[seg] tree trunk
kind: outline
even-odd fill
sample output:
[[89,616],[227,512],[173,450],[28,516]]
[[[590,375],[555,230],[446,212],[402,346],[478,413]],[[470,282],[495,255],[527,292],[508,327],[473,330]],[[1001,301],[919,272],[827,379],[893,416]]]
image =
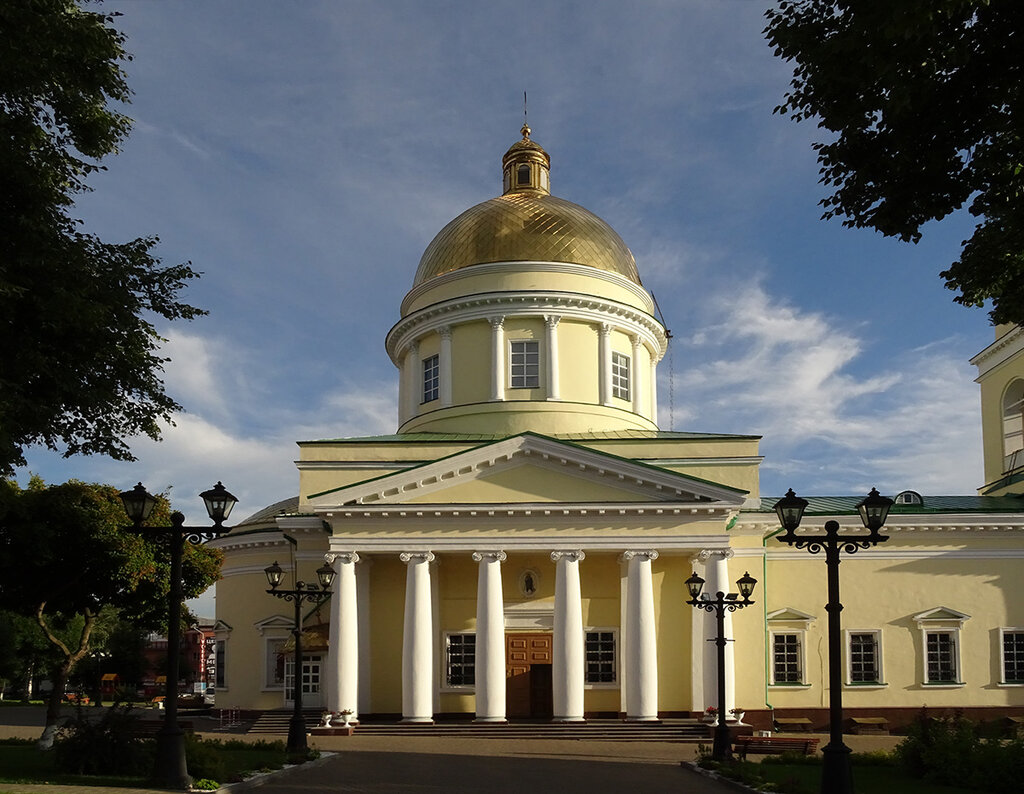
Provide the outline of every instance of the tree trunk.
[[41,750],[51,750],[59,727],[60,709],[68,676],[77,664],[89,651],[89,640],[97,614],[91,610],[87,610],[83,613],[84,623],[79,637],[78,648],[72,652],[48,627],[44,614],[45,602],[36,610],[36,621],[48,638],[64,655],[64,661],[50,674],[53,685],[48,700],[45,726],[36,747]]

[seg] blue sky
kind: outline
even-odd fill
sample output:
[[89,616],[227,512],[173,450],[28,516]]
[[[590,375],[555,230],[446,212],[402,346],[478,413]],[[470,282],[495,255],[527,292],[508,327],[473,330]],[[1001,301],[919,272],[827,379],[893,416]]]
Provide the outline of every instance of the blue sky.
[[189,260],[205,275],[186,294],[210,316],[166,326],[166,389],[186,408],[160,444],[139,440],[134,465],[30,450],[28,468],[52,482],[76,478],[166,491],[192,521],[205,519],[197,494],[220,479],[239,498],[236,519],[297,492],[296,440],[394,432],[398,377],[382,346],[425,247],[451,217],[500,192],[500,157],[518,137],[525,89],[534,137],[552,156],[552,190],[608,220],[628,244],[674,335],[671,358],[659,367],[662,429],[763,434],[762,493],[861,494],[876,484],[882,492],[969,493],[982,484],[979,401],[968,359],[994,339],[985,311],[957,306],[937,275],[953,260],[973,224],[963,214],[929,226],[916,247],[820,220],[822,189],[811,145],[823,132],[772,113],[787,87],[792,68],[773,56],[762,36],[764,3],[748,0],[649,2],[374,2],[238,0],[163,2],[104,2],[128,37],[135,132],[77,207],[86,229],[114,242],[155,233],[165,263]]

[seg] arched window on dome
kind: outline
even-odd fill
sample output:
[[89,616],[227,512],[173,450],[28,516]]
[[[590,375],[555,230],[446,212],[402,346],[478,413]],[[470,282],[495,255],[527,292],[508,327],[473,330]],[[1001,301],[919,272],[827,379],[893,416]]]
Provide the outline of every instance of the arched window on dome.
[[529,164],[522,164],[518,166],[517,173],[517,186],[528,186],[531,182],[531,170]]
[[1017,378],[1011,382],[1004,393],[1002,405],[1003,438],[1004,452],[1004,471],[1008,472],[1024,465],[1024,379]]

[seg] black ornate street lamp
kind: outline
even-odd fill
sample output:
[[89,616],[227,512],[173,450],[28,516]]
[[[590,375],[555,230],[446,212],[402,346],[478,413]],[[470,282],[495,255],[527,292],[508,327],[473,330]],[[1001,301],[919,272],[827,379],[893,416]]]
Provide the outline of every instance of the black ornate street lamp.
[[330,588],[335,575],[334,569],[326,563],[316,571],[319,584],[297,581],[293,590],[278,590],[283,577],[283,571],[276,561],[264,570],[271,588],[265,592],[288,601],[293,601],[295,606],[294,619],[295,655],[293,677],[293,713],[289,723],[289,730],[286,750],[289,756],[298,755],[305,755],[307,751],[306,726],[302,708],[302,644],[301,605],[304,600],[317,605],[331,595]]
[[168,600],[167,672],[164,703],[165,713],[164,722],[156,737],[156,754],[152,781],[163,788],[186,789],[192,784],[187,768],[183,732],[177,720],[181,610],[183,598],[182,561],[185,542],[199,545],[231,530],[223,525],[237,500],[219,481],[213,488],[201,494],[214,527],[184,527],[185,516],[179,512],[171,513],[171,527],[142,527],[158,501],[140,483],[131,490],[119,494],[135,531],[167,536],[170,548],[170,576]]
[[726,720],[726,698],[725,651],[727,640],[724,635],[724,616],[726,611],[733,612],[755,603],[750,599],[757,581],[747,573],[736,582],[740,594],[718,591],[713,599],[707,594],[700,594],[706,581],[695,573],[685,583],[691,599],[685,603],[710,612],[714,612],[717,619],[717,633],[715,641],[717,648],[717,672],[718,718],[714,733],[712,756],[716,761],[728,761],[731,757],[731,732]]
[[854,553],[886,541],[890,538],[879,533],[894,502],[872,488],[868,496],[856,505],[864,526],[869,530],[868,534],[839,534],[840,526],[836,520],[830,520],[825,523],[825,535],[796,535],[795,531],[809,502],[796,496],[792,489],[773,506],[786,533],[779,537],[780,541],[796,548],[805,548],[813,555],[824,550],[827,569],[828,603],[825,607],[828,615],[829,705],[830,741],[823,749],[823,762],[821,788],[822,794],[854,794],[850,748],[843,743],[841,610],[839,576],[840,552]]

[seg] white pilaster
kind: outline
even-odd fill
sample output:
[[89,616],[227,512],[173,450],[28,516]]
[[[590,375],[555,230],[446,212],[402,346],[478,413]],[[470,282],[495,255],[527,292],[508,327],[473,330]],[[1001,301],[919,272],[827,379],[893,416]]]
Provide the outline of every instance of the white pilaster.
[[556,564],[556,568],[552,671],[554,722],[583,722],[584,680],[585,655],[579,568],[579,562],[586,558],[583,550],[551,552],[551,558]]
[[435,556],[430,552],[405,553],[400,554],[401,561],[407,565],[406,589],[403,640],[402,685],[403,722],[433,723],[433,641],[430,572],[429,566]]
[[330,609],[330,638],[327,668],[329,672],[327,710],[336,714],[346,710],[351,711],[350,722],[358,722],[359,656],[358,606],[355,568],[360,558],[355,552],[327,553],[324,560],[335,569],[336,575]]
[[640,364],[640,353],[643,348],[641,339],[638,334],[631,337],[632,347],[632,356],[630,364],[630,392],[632,399],[632,409],[635,414],[643,415],[643,402],[641,393]]
[[610,340],[611,324],[603,323],[598,326],[599,342],[599,398],[601,405],[612,406],[612,384],[611,345]]
[[506,691],[504,613],[502,592],[501,563],[507,559],[504,551],[474,552],[471,558],[479,564],[476,619],[476,683],[476,722],[506,722]]
[[650,369],[650,408],[651,412],[650,417],[653,422],[658,423],[658,409],[657,386],[657,364],[653,350],[652,355]]
[[491,328],[492,356],[491,401],[504,401],[505,389],[505,373],[507,369],[505,341],[503,323],[504,317],[489,317]]
[[547,400],[560,400],[559,373],[559,361],[557,327],[561,318],[557,315],[544,315],[545,324],[547,381]]
[[439,329],[440,339],[439,364],[439,398],[441,407],[449,407],[452,402],[452,332],[450,326],[444,326]]
[[[717,649],[714,641],[717,635],[717,624],[715,612],[704,612],[704,655],[703,659],[705,700],[704,707],[712,705],[718,708],[717,697],[717,682],[718,678]],[[728,560],[735,555],[732,549],[702,550],[698,557],[705,565],[705,581],[704,592],[714,598],[718,592],[726,593],[730,591]],[[725,649],[725,667],[726,707],[727,711],[735,707],[735,679],[733,642],[727,642]],[[726,611],[724,615],[724,634],[727,639],[732,640],[732,614]]]
[[417,415],[422,395],[422,377],[421,364],[419,358],[419,341],[413,341],[409,346],[406,360],[407,364],[407,387],[405,412],[406,410],[406,419],[411,419]]
[[629,675],[625,682],[626,690],[627,719],[631,721],[658,721],[658,677],[656,635],[651,563],[659,556],[657,551],[651,550],[636,551],[631,549],[622,554],[627,563],[627,620],[625,627]]

